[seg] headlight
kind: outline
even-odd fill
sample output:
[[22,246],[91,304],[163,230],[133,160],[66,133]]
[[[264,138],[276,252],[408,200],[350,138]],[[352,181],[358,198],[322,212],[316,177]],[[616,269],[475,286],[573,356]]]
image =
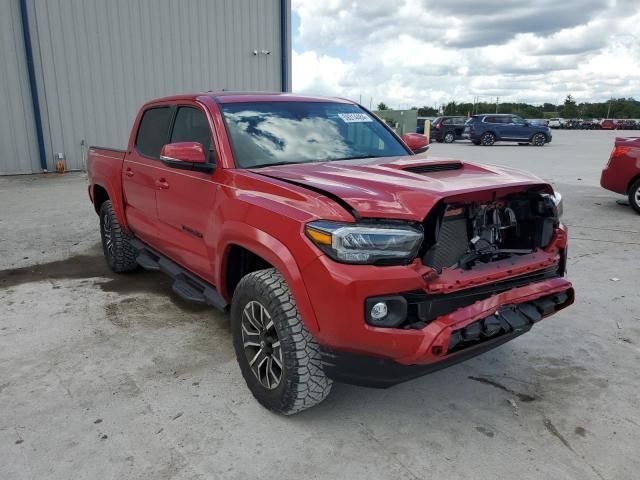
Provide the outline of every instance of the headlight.
[[562,196],[559,191],[558,193],[557,190],[552,197],[553,200],[557,210],[558,218],[562,217],[563,213],[563,200]]
[[356,224],[321,221],[315,221],[306,225],[305,232],[312,242],[333,259],[340,262],[354,264],[401,264],[410,262],[417,254],[423,238],[423,233],[421,229],[407,225],[398,224],[380,225]]

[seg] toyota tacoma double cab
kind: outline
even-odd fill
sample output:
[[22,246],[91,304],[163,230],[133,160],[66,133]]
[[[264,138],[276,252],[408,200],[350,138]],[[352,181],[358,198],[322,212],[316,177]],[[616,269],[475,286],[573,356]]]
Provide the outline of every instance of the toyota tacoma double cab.
[[89,195],[99,219],[104,256],[112,271],[159,270],[171,276],[175,295],[229,312],[233,342],[242,375],[255,398],[268,409],[289,415],[320,403],[329,394],[333,380],[374,387],[387,387],[475,356],[529,331],[533,325],[574,302],[573,286],[565,279],[567,232],[560,219],[562,211],[560,197],[544,180],[516,170],[424,156],[429,141],[419,133],[400,137],[368,110],[348,100],[280,94],[242,94],[226,92],[176,96],[148,102],[138,113],[125,151],[90,146],[88,161]]

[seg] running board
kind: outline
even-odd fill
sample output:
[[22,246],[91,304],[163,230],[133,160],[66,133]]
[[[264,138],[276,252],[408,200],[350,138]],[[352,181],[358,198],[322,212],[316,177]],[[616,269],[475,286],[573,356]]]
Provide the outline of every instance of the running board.
[[173,291],[185,300],[209,305],[222,311],[224,311],[228,305],[225,300],[212,285],[186,270],[171,260],[163,256],[137,239],[132,239],[131,244],[138,252],[136,257],[136,261],[143,269],[153,271],[161,271],[170,276],[174,281],[172,285]]

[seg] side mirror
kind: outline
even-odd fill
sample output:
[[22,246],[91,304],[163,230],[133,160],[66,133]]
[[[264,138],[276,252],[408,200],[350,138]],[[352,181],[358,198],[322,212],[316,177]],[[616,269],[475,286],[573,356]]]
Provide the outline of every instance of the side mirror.
[[401,136],[402,140],[411,151],[416,154],[426,152],[429,148],[429,139],[424,135],[416,133],[408,133]]
[[207,157],[203,145],[198,142],[179,142],[163,145],[160,155],[160,160],[168,167],[186,170],[192,170],[204,172],[210,172],[215,168],[215,164],[211,163],[207,163]]

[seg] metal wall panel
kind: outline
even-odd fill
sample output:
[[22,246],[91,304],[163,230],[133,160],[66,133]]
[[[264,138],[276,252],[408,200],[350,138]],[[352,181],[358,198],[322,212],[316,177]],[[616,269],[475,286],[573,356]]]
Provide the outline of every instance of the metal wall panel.
[[38,172],[40,168],[34,120],[30,94],[23,34],[21,25],[19,0],[1,0],[0,5],[0,175]]
[[[184,92],[234,90],[277,91],[281,90],[280,0],[29,0],[29,11],[47,157],[51,170],[56,152],[65,153],[68,169],[83,169],[83,152],[87,144],[125,148],[133,118],[141,104],[153,98]],[[31,145],[33,157],[37,160],[37,150]]]

